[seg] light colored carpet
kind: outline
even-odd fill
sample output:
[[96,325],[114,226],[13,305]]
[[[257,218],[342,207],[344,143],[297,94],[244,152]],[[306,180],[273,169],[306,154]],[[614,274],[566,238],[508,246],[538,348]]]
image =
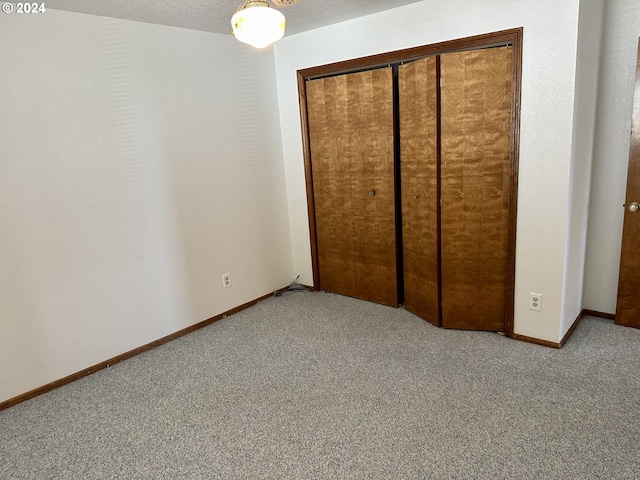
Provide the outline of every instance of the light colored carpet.
[[512,340],[493,333],[440,330],[407,312],[328,293],[290,293],[266,301],[196,332],[49,393],[0,412],[0,479],[217,478],[358,479],[506,479],[634,479],[640,477],[640,331],[587,316],[561,351]]

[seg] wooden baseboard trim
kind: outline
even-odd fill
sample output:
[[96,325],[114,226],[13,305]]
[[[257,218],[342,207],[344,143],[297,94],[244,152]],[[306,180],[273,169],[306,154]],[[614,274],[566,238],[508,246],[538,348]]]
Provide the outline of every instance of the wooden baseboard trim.
[[583,309],[574,321],[573,323],[560,342],[557,343],[517,334],[513,334],[513,338],[524,341],[558,349],[565,345],[565,344],[581,321],[586,316],[592,316],[606,319],[615,320],[615,315],[591,310]]
[[511,338],[522,341],[539,345],[552,348],[559,349],[563,346],[559,343],[555,342],[551,342],[546,340],[536,338],[514,333]]
[[607,313],[591,310],[586,309],[584,310],[583,311],[583,316],[591,316],[605,319],[615,321],[617,315],[613,314]]
[[562,348],[569,338],[582,319],[586,311],[582,310],[575,320],[560,342],[553,342],[549,341],[518,334],[514,334],[512,338],[530,343],[532,343],[552,348],[558,349]]
[[122,354],[65,377],[32,390],[0,403],[0,411],[45,393],[101,370],[109,367],[178,338],[185,335],[207,326],[222,319],[248,308],[273,295],[275,292],[268,294],[198,323]]
[[577,326],[578,326],[582,319],[585,315],[585,311],[583,309],[578,315],[569,329],[564,336],[560,342],[560,347],[564,346],[567,341]]

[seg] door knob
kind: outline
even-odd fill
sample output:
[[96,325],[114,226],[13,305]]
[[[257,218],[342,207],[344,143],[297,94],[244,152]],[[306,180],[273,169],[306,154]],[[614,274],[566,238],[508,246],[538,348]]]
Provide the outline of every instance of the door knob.
[[373,195],[374,197],[376,193],[375,190],[371,190],[370,192],[369,190],[369,195],[373,197]]
[[629,205],[628,210],[633,213],[637,212],[640,208],[640,204],[637,202],[631,202]]

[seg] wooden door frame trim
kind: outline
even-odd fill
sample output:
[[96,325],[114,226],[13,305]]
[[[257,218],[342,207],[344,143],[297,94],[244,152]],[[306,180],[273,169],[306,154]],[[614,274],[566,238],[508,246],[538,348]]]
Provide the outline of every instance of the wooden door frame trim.
[[412,61],[431,56],[454,52],[510,45],[513,46],[510,169],[509,223],[508,232],[509,244],[507,256],[507,264],[505,308],[505,334],[513,338],[514,312],[516,237],[517,203],[520,133],[520,125],[523,27],[516,28],[400,50],[297,70],[297,79],[301,123],[305,176],[314,289],[319,290],[319,271],[312,168],[308,127],[306,81],[311,79],[359,71]]

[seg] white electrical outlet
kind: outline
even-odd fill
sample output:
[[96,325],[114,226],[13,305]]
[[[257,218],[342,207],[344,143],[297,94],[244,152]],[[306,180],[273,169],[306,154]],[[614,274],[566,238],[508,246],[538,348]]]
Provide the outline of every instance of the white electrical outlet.
[[223,288],[228,288],[232,286],[231,281],[231,274],[229,273],[225,274],[223,274],[222,278],[223,284]]
[[541,311],[542,305],[542,295],[537,293],[530,292],[530,297],[529,308],[532,310],[537,311]]

